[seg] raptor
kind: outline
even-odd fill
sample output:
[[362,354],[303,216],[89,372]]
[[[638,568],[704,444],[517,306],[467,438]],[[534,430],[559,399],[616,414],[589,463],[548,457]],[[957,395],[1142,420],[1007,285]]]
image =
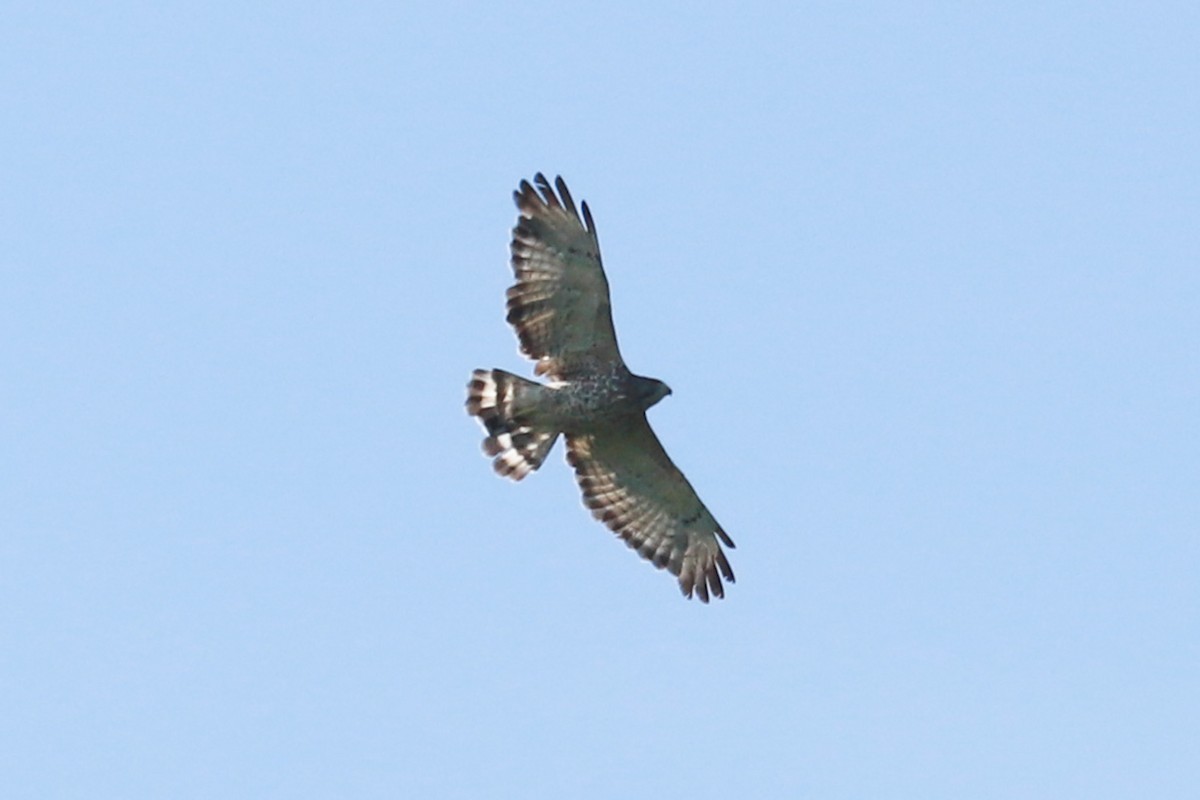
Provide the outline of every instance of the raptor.
[[539,172],[532,183],[523,180],[513,195],[520,215],[511,235],[511,265],[517,282],[507,290],[507,320],[516,331],[522,353],[536,362],[534,373],[549,380],[543,384],[499,369],[475,370],[468,385],[467,411],[481,422],[487,434],[483,446],[499,474],[518,481],[540,467],[560,435],[565,438],[568,460],[591,513],[647,560],[677,576],[683,595],[708,602],[710,596],[724,597],[723,579],[731,583],[736,579],[721,545],[735,546],[665,451],[646,418],[646,411],[672,392],[664,382],[631,373],[621,356],[613,326],[608,282],[602,265],[596,229],[587,203],[580,214],[561,176],[552,184]]

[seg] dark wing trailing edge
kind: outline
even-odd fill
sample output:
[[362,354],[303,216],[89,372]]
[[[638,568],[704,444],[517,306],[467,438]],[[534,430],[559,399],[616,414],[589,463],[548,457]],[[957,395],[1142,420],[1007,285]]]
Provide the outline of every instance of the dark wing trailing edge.
[[602,265],[594,223],[586,202],[582,206],[582,219],[562,177],[556,179],[557,194],[543,174],[536,174],[533,185],[523,180],[513,197],[520,214],[511,239],[511,263],[517,281],[507,292],[507,320],[517,332],[522,352],[537,363],[535,372],[557,378],[568,376],[577,366],[621,361],[612,321],[609,289]]
[[567,437],[568,461],[574,469],[586,504],[592,513],[645,559],[677,576],[683,595],[708,602],[710,595],[724,597],[722,578],[734,583],[734,574],[720,544],[733,548],[734,544],[707,509],[681,471],[672,463],[644,415],[592,434]]

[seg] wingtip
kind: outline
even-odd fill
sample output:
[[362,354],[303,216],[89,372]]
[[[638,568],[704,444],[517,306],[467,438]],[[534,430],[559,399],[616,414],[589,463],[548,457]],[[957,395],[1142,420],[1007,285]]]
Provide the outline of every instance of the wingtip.
[[707,574],[701,575],[684,574],[680,576],[679,581],[680,591],[686,599],[696,599],[705,604],[709,603],[711,598],[724,599],[725,595],[723,586],[720,577],[714,569]]
[[518,185],[518,189],[513,192],[514,203],[523,216],[527,216],[534,206],[540,199],[533,186],[526,180],[522,179]]
[[561,205],[552,185],[541,171],[534,176],[534,182],[545,205],[552,208],[560,208]]
[[556,176],[555,185],[564,207],[574,218],[579,219],[579,213],[576,208],[575,203],[569,190],[564,180],[561,176]]
[[587,231],[595,237],[596,229],[588,204],[584,200],[581,204],[583,219]]
[[734,542],[722,528],[716,527],[715,533],[721,541],[725,545],[732,549],[736,549],[736,546]]

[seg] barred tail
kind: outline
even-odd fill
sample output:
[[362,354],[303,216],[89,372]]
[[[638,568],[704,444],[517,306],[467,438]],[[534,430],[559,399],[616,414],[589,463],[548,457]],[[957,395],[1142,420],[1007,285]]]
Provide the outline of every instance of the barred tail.
[[501,370],[488,370],[476,369],[468,386],[467,412],[481,421],[489,435],[484,439],[483,448],[488,455],[494,457],[493,466],[498,474],[519,481],[542,464],[557,438],[559,432],[552,430],[540,430],[530,425],[529,416],[536,411],[539,394],[548,390],[542,385]]

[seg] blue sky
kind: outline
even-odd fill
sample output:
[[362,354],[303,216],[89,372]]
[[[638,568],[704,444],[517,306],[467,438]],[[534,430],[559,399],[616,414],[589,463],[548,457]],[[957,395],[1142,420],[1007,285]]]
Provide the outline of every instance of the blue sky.
[[[1194,4],[526,4],[203,4],[9,7],[0,33],[1,177],[0,590],[0,795],[16,798],[465,797],[1176,798],[1195,790],[1200,729],[1200,359],[1200,16]],[[502,317],[512,188],[538,170],[563,175],[596,215],[624,355],[635,371],[668,381],[675,393],[650,413],[661,439],[739,546],[730,556],[739,579],[722,602],[695,604],[587,516],[560,453],[520,486],[494,477],[462,405],[471,368],[528,370]]]

